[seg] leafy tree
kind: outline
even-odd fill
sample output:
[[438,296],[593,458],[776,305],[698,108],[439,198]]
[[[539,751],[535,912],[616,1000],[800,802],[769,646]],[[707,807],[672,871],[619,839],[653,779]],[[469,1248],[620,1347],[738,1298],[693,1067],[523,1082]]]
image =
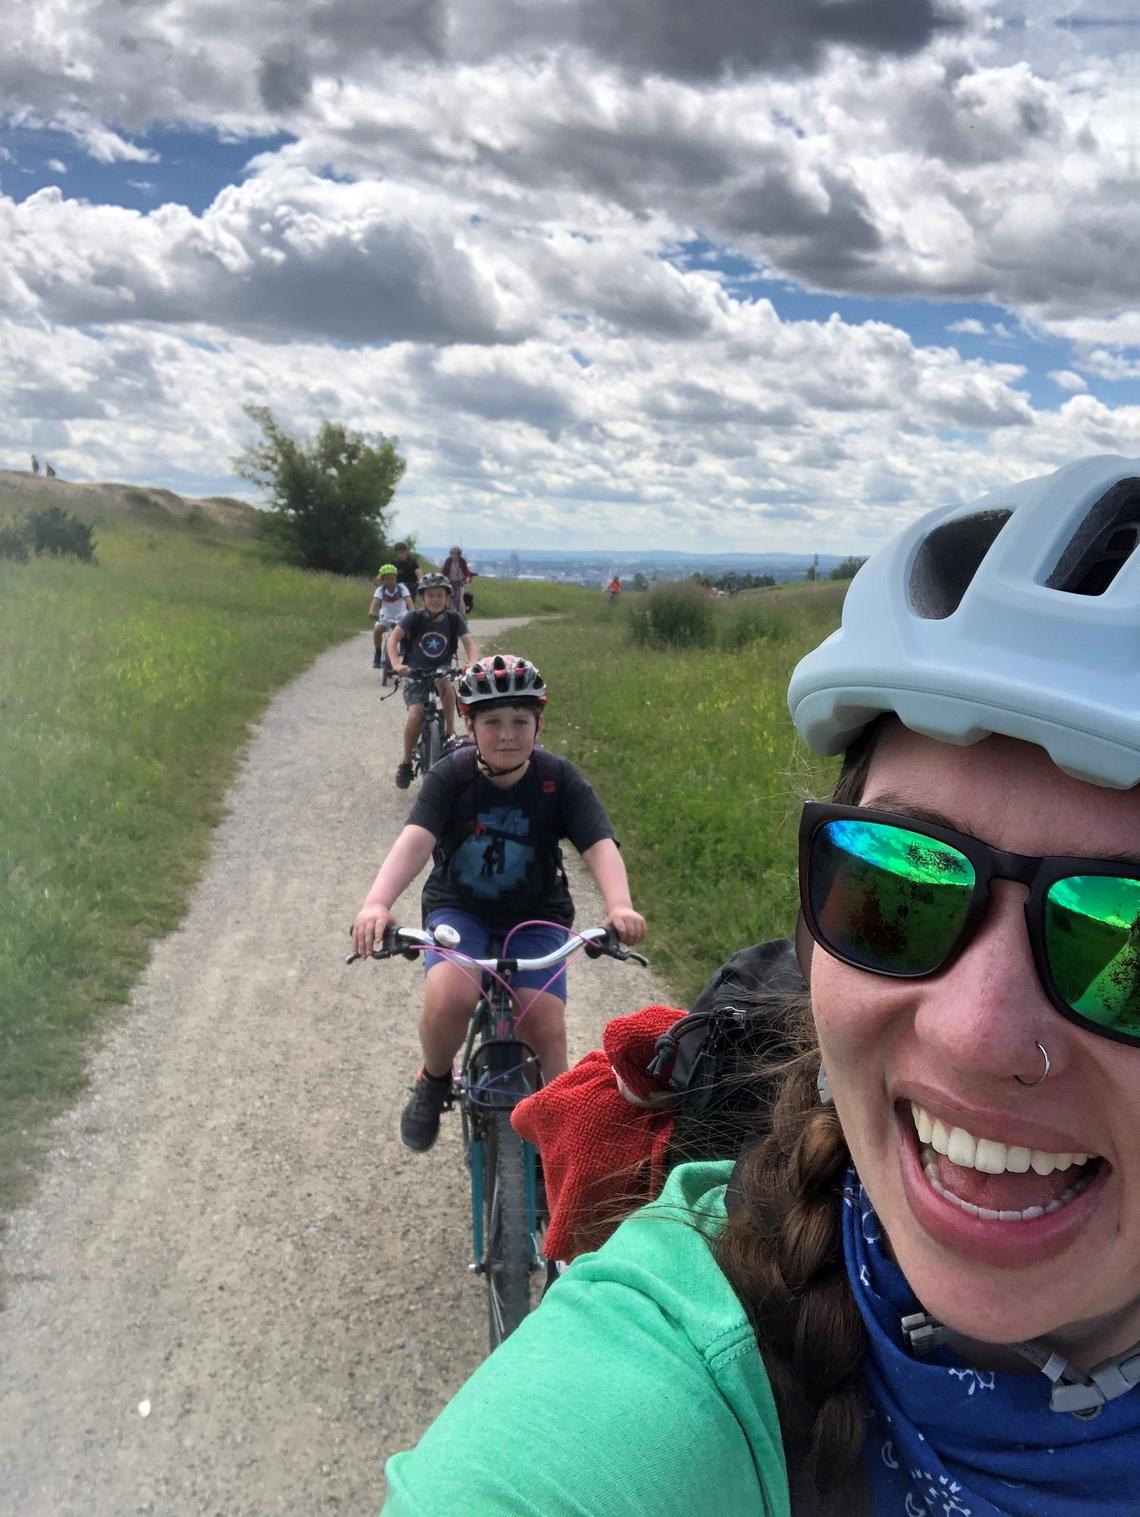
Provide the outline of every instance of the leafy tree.
[[867,559],[853,556],[849,556],[831,571],[830,579],[834,581],[851,579]]
[[644,592],[649,590],[649,582],[645,574],[641,571],[636,571],[633,576],[631,584],[631,590]]
[[343,574],[373,573],[384,552],[387,511],[407,462],[396,450],[396,440],[380,434],[375,445],[338,423],[323,421],[314,441],[294,439],[278,425],[269,407],[250,405],[244,411],[261,428],[261,437],[233,461],[236,472],[268,492],[275,514],[265,523],[266,534],[281,544],[290,558],[305,567]]

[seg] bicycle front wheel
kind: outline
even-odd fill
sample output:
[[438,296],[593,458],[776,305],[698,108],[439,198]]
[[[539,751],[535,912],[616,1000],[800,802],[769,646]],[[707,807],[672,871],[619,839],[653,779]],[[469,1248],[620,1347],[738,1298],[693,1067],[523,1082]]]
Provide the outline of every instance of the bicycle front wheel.
[[423,772],[427,772],[442,756],[442,739],[441,726],[438,717],[434,716],[425,718],[425,724],[421,739]]
[[528,1228],[524,1144],[511,1127],[509,1110],[488,1113],[483,1142],[485,1158],[484,1215],[485,1275],[488,1292],[489,1333],[491,1350],[505,1340],[529,1312],[532,1242]]

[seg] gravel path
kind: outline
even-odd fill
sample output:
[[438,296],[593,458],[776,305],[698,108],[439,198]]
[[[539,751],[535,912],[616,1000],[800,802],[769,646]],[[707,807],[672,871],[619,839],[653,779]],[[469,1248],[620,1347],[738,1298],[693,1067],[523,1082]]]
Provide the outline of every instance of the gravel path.
[[[256,732],[183,928],[158,945],[126,1017],[95,1058],[89,1094],[57,1127],[55,1145],[34,1203],[13,1218],[0,1258],[10,1289],[0,1323],[0,1509],[4,1517],[258,1517],[272,1513],[375,1514],[383,1496],[383,1458],[413,1441],[484,1354],[486,1313],[481,1282],[465,1274],[467,1198],[455,1121],[429,1156],[409,1156],[395,1140],[396,1115],[419,1057],[414,1028],[420,970],[406,961],[343,967],[347,927],[408,807],[392,783],[404,706],[399,698],[381,704],[365,637],[328,652],[275,700]],[[571,968],[571,1057],[594,1045],[607,1018],[666,994],[651,972],[602,960]],[[600,919],[600,902],[586,871],[572,870],[580,924]],[[517,622],[474,622],[478,640]],[[412,890],[406,918],[418,918]]]

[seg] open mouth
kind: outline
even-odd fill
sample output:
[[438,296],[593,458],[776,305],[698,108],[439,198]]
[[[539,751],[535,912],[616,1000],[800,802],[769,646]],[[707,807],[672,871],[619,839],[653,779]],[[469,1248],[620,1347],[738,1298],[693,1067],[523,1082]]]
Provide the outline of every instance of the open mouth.
[[1059,1212],[1073,1203],[1109,1165],[1101,1156],[1082,1152],[1056,1152],[1005,1144],[999,1140],[973,1134],[960,1127],[949,1128],[915,1102],[909,1104],[917,1138],[920,1163],[929,1185],[938,1195],[966,1213],[988,1221],[1022,1223]]

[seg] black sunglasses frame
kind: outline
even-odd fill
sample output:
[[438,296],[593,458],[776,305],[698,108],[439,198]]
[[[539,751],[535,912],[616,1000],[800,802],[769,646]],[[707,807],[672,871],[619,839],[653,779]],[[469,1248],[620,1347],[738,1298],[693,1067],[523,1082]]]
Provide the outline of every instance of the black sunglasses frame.
[[[1048,959],[1044,925],[1045,896],[1051,886],[1068,877],[1089,875],[1140,881],[1140,863],[1131,871],[1119,861],[1071,856],[1031,856],[995,849],[979,838],[897,813],[827,802],[809,802],[804,805],[799,828],[799,890],[802,917],[814,941],[832,957],[857,969],[891,978],[921,980],[937,977],[959,957],[975,935],[988,907],[992,879],[1009,880],[1029,888],[1023,908],[1029,942],[1039,982],[1052,1006],[1070,1022],[1099,1036],[1133,1047],[1140,1047],[1140,1034],[1120,1032],[1087,1018],[1069,1004],[1056,986]],[[937,967],[912,974],[874,967],[836,949],[822,931],[812,905],[809,881],[815,836],[824,824],[838,820],[859,820],[899,828],[952,847],[967,858],[975,871],[975,882],[962,926]]]

